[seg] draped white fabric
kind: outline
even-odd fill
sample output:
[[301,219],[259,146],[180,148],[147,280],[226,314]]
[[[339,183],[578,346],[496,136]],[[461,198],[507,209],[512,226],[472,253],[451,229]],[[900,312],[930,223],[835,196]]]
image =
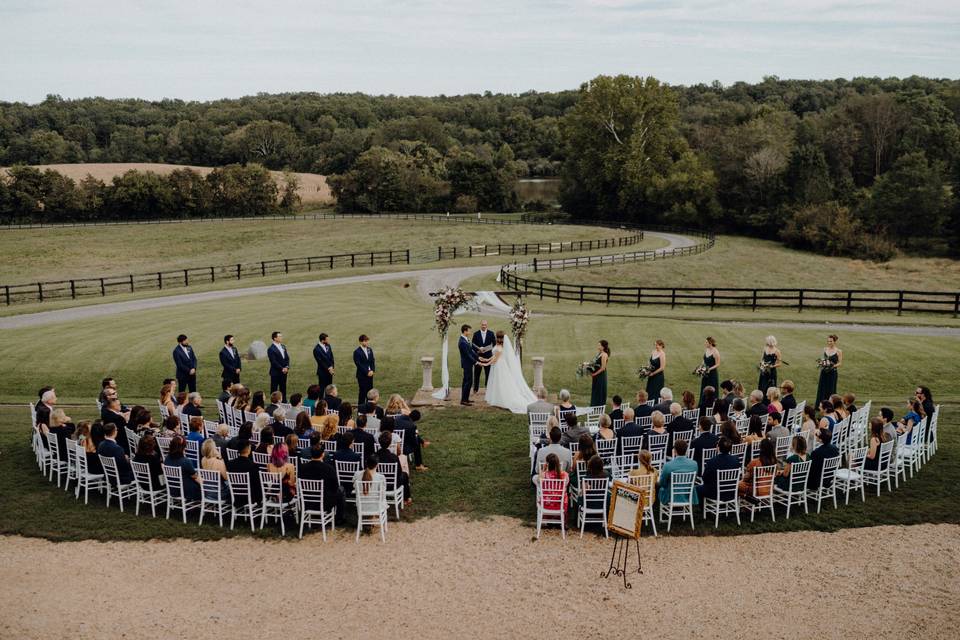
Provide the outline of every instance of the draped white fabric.
[[504,342],[500,356],[492,367],[490,378],[487,385],[485,399],[489,405],[505,408],[514,413],[525,413],[528,405],[537,400],[536,396],[527,384],[523,375],[520,358],[513,347],[509,337],[505,335]]
[[448,365],[448,345],[447,334],[442,335],[441,364],[441,387],[432,394],[434,398],[443,400],[447,398],[449,393],[450,375]]

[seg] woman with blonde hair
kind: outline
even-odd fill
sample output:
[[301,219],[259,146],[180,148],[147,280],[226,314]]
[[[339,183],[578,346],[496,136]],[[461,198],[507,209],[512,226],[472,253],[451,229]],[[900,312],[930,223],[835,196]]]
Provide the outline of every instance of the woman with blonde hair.
[[385,411],[385,416],[394,416],[398,414],[409,415],[410,409],[403,397],[399,394],[392,394],[389,399]]
[[764,390],[778,386],[777,381],[778,377],[777,370],[782,364],[782,357],[775,336],[770,335],[766,337],[764,348],[762,350],[761,359],[759,367],[759,379],[757,389]]
[[311,419],[314,424],[314,428],[321,433],[321,440],[332,440],[338,432],[339,422],[339,415],[334,414],[323,416],[316,416]]
[[[202,457],[200,463],[201,469],[203,469],[217,472],[221,478],[221,498],[229,498],[229,491],[227,471],[226,466],[222,459],[220,449],[213,439],[207,438],[201,447],[201,453]],[[213,494],[208,494],[207,497],[214,499],[217,497]]]
[[264,412],[260,412],[256,417],[253,423],[253,430],[256,432],[260,432],[265,427],[272,423],[272,417]]
[[[658,481],[658,471],[652,464],[652,453],[645,449],[638,452],[637,457],[637,467],[631,469],[628,476],[630,484],[640,484],[639,479],[643,478],[647,476],[652,476],[651,485],[655,493]],[[651,496],[644,491],[644,505],[650,505]]]
[[766,389],[766,398],[768,401],[768,409],[767,413],[771,413],[775,411],[782,414],[784,413],[781,401],[781,395],[778,387],[772,386]]

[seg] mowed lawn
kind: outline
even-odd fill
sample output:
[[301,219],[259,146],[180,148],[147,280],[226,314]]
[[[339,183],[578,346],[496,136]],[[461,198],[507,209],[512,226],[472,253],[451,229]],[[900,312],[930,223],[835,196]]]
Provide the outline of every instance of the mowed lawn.
[[[352,218],[348,219],[302,220],[187,221],[167,224],[29,229],[0,229],[0,284],[15,284],[143,273],[290,258],[409,249],[415,263],[435,258],[439,246],[465,249],[468,245],[552,242],[616,238],[631,232],[607,228],[572,225],[486,225],[405,220]],[[665,244],[661,239],[652,238],[630,249],[659,248]]]
[[767,288],[900,289],[926,291],[956,291],[960,286],[960,261],[945,258],[899,257],[884,263],[825,256],[789,249],[777,242],[731,236],[719,236],[713,248],[699,255],[674,259],[538,273],[534,278],[565,283],[607,285],[613,286]]
[[[439,339],[433,327],[430,306],[399,282],[333,288],[320,293],[276,294],[119,315],[99,321],[0,331],[0,358],[9,365],[0,372],[0,399],[7,404],[33,401],[40,385],[53,384],[64,402],[81,404],[68,410],[74,420],[94,418],[93,402],[102,375],[116,376],[125,403],[142,402],[152,409],[161,379],[173,373],[170,354],[177,332],[189,333],[200,358],[200,388],[210,408],[218,387],[217,353],[223,333],[235,333],[242,350],[254,339],[268,340],[270,330],[284,331],[292,360],[289,390],[302,390],[315,380],[311,350],[319,330],[330,334],[338,358],[341,395],[352,401],[356,394],[350,355],[359,332],[371,334],[378,363],[377,386],[385,395],[397,391],[409,398],[420,385],[420,356],[439,356]],[[937,400],[950,403],[941,419],[941,451],[922,473],[898,492],[835,511],[772,523],[765,516],[753,525],[721,527],[722,534],[899,523],[960,521],[955,487],[960,478],[960,466],[952,462],[960,447],[954,424],[958,394],[953,370],[960,343],[956,338],[895,336],[878,332],[842,336],[846,361],[840,375],[840,389],[899,410],[916,383],[930,385]],[[748,387],[755,383],[755,363],[768,328],[605,315],[601,306],[594,315],[538,315],[532,319],[524,353],[529,378],[529,356],[546,356],[546,383],[551,392],[567,386],[581,405],[589,396],[588,382],[574,377],[575,364],[590,357],[599,337],[611,342],[610,392],[631,395],[641,385],[632,372],[645,361],[653,338],[663,338],[668,346],[667,384],[677,391],[698,386],[691,372],[699,361],[704,335],[714,335],[723,355],[721,377],[740,377]],[[421,428],[434,443],[424,453],[431,471],[413,476],[415,502],[404,518],[459,512],[476,517],[501,514],[532,521],[534,499],[529,487],[525,418],[496,410],[451,408],[426,411]],[[163,522],[104,509],[99,499],[86,508],[38,477],[28,446],[28,417],[25,407],[0,409],[0,532],[59,538],[139,539],[179,536],[206,538],[227,535],[219,527]],[[823,330],[791,329],[776,332],[790,365],[784,373],[798,383],[800,398],[810,398],[816,387],[815,361],[823,344]],[[255,390],[268,385],[265,362],[245,362],[243,380]],[[461,380],[455,357],[450,358],[453,387]],[[503,318],[489,315],[492,328],[507,328]],[[477,325],[480,317],[467,313],[455,319]],[[698,524],[696,536],[713,532]],[[690,530],[680,527],[676,534],[688,535]]]

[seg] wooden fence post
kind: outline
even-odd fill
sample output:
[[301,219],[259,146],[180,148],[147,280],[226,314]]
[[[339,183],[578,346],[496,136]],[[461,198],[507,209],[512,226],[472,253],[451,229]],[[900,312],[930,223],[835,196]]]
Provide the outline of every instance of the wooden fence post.
[[902,315],[903,306],[904,300],[904,293],[902,290],[898,292],[898,303],[897,314],[898,316]]
[[847,313],[848,315],[851,311],[852,305],[852,294],[853,294],[852,290],[848,290],[847,293],[846,314]]
[[162,290],[162,272],[157,272],[158,278],[158,290]]
[[185,287],[189,286],[189,279],[188,270],[184,268],[184,285]]
[[8,307],[11,303],[10,289],[9,285],[5,285],[4,287],[5,299],[6,304]]
[[42,283],[38,281],[38,301],[41,302],[44,300],[43,295]]
[[75,281],[70,279],[71,297],[72,299],[76,299],[76,294]]
[[133,274],[129,274],[129,281],[130,289],[131,293],[134,292],[134,278]]
[[236,266],[236,276],[237,280],[241,280],[241,264],[238,263]]

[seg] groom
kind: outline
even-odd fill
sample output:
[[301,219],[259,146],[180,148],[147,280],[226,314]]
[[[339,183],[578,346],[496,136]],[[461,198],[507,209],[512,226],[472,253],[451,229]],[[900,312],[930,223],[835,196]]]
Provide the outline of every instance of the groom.
[[470,325],[465,324],[461,326],[461,337],[458,344],[463,372],[463,380],[461,388],[461,405],[471,405],[473,404],[469,399],[472,382],[473,367],[478,362],[478,357],[469,337],[471,328]]
[[[488,324],[486,320],[481,320],[480,330],[474,333],[472,337],[472,343],[480,356],[484,358],[490,358],[495,342],[495,337],[493,332],[488,329]],[[485,373],[486,385],[488,385],[491,366],[477,363],[474,367],[473,374],[473,393],[479,392],[481,373]]]

